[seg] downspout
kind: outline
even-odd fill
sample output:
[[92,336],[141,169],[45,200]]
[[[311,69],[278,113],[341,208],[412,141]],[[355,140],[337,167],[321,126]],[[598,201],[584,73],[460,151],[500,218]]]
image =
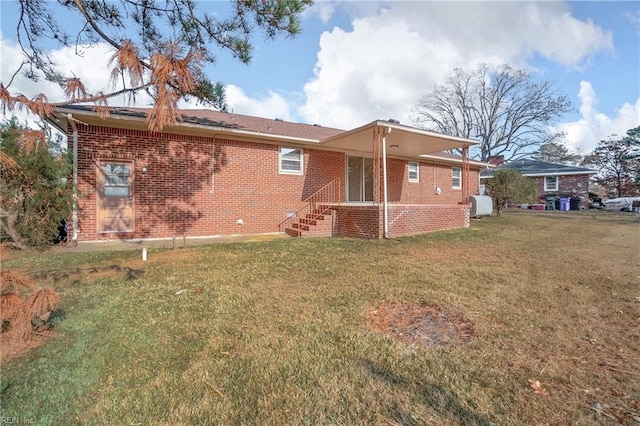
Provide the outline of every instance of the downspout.
[[387,172],[386,149],[386,135],[390,133],[392,129],[391,130],[390,126],[384,134],[382,141],[382,151],[383,173],[383,226],[384,228],[383,237],[388,240],[388,200],[387,177]]
[[72,242],[77,245],[78,231],[78,130],[75,121],[70,113],[68,113],[67,117],[72,127],[73,131],[72,139],[73,141],[73,150],[72,171],[73,175],[72,198]]

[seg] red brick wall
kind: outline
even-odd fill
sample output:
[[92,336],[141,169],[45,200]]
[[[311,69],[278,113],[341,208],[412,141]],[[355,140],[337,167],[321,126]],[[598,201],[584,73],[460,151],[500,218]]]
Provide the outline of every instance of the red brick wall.
[[587,210],[589,202],[588,194],[589,190],[589,175],[586,174],[582,175],[559,175],[559,180],[558,191],[548,192],[544,192],[544,177],[534,177],[537,185],[538,199],[544,202],[545,197],[551,196],[570,197],[579,197],[581,200],[581,207]]
[[[388,173],[389,186],[388,191],[390,203],[417,204],[459,204],[462,200],[463,189],[452,189],[452,167],[448,165],[441,165],[423,162],[419,162],[419,182],[408,182],[408,161],[389,159],[388,164]],[[478,170],[470,169],[468,182],[469,188],[468,195],[476,195],[479,189]],[[440,196],[435,193],[438,186],[441,190]]]
[[[78,129],[79,215],[79,239],[84,241],[117,238],[135,239],[180,236],[201,236],[277,232],[279,224],[288,214],[303,207],[301,201],[334,179],[345,179],[345,153],[304,148],[304,175],[287,175],[278,173],[278,145],[214,138],[81,125]],[[413,226],[398,220],[397,235],[406,235],[414,228],[417,233],[468,225],[460,215],[462,191],[451,189],[451,167],[420,162],[420,183],[408,183],[408,161],[390,159],[388,163],[389,202],[403,204],[438,203]],[[103,234],[98,232],[96,217],[96,165],[98,160],[132,161],[134,173],[134,192],[135,226],[132,233]],[[366,214],[355,209],[335,219],[344,234],[378,238],[382,235],[382,216]],[[474,194],[478,188],[477,171],[471,170],[469,194]],[[435,194],[436,185],[443,189],[440,195]],[[243,225],[236,224],[242,218]],[[444,214],[435,215],[436,210]]]
[[[201,137],[89,126],[79,126],[78,166],[80,199],[79,222],[79,240],[95,240],[113,238],[125,238],[129,239],[163,237],[178,235],[194,236],[278,232],[277,224],[286,217],[287,212],[294,212],[303,206],[301,201],[334,178],[344,176],[344,154],[332,152],[305,149],[304,162],[305,175],[281,175],[278,170],[278,146],[267,144]],[[132,160],[134,169],[135,231],[130,233],[110,234],[98,234],[96,219],[96,160]],[[243,225],[237,225],[237,219],[242,219]],[[141,171],[143,166],[147,168],[147,174]]]
[[382,211],[380,206],[368,205],[355,205],[349,206],[345,205],[336,207],[336,235],[350,237],[375,239],[382,238],[383,234],[382,221]]
[[470,227],[470,210],[468,205],[391,205],[389,209],[389,236],[393,238],[397,237],[427,233],[437,231]]
[[[451,229],[466,228],[470,226],[469,205],[414,205],[390,204],[388,209],[389,219],[388,235],[393,238]],[[384,237],[384,214],[382,206],[336,206],[336,234],[342,236],[377,239]]]

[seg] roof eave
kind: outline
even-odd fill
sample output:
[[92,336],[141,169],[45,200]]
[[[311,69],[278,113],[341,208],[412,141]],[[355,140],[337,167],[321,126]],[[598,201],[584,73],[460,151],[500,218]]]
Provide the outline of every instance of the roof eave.
[[364,153],[370,153],[374,150],[375,130],[384,130],[383,136],[386,141],[386,156],[395,157],[418,159],[424,154],[430,154],[434,155],[440,152],[456,149],[477,144],[476,141],[444,135],[407,126],[392,122],[377,120],[359,127],[320,140],[320,145],[349,151]]
[[380,127],[384,127],[395,130],[407,131],[419,135],[428,136],[441,139],[444,139],[468,145],[477,145],[479,142],[468,139],[451,136],[412,127],[388,121],[380,120],[375,120],[371,122],[356,128],[321,140],[320,143],[323,144],[357,134],[363,131]]
[[556,171],[552,172],[548,172],[542,173],[544,172],[536,173],[523,173],[524,176],[532,177],[553,176],[559,176],[576,175],[591,174],[595,174],[598,172],[596,171],[590,170],[592,171],[583,171],[561,172]]
[[[556,176],[560,176],[583,175],[589,175],[599,173],[593,169],[589,171],[585,171],[563,172],[557,172],[535,173],[524,173],[520,172],[523,176],[528,177],[535,177]],[[485,176],[481,176],[481,178],[492,178],[493,174]],[[491,173],[493,173],[500,170],[492,170]],[[516,170],[515,168],[511,170]]]
[[479,144],[479,142],[469,139],[447,135],[442,134],[435,132],[417,128],[387,121],[379,120],[374,122],[378,126],[382,126],[387,127],[391,129],[395,129],[404,131],[408,131],[415,134],[421,135],[428,136],[440,139],[444,139],[460,143],[461,144],[470,146]]
[[66,116],[56,111],[55,110],[52,114],[43,116],[44,120],[53,126],[62,133],[66,133],[68,126],[68,120]]
[[[422,154],[418,157],[422,158],[435,160],[450,163],[462,163],[463,160],[462,157],[456,158],[452,158],[442,157],[437,155],[431,154]],[[472,165],[485,168],[491,168],[496,166],[489,163],[473,160],[469,160],[469,164]]]
[[[219,126],[211,126],[180,121],[174,126],[166,126],[164,131],[171,132],[175,129],[180,127],[201,130],[217,134],[231,135],[255,139],[264,139],[272,141],[282,141],[294,143],[311,144],[317,144],[321,141],[317,139],[304,138],[254,131],[231,129],[227,127]],[[124,122],[126,121],[138,123],[146,123],[146,119],[140,117],[120,115],[113,113],[103,120],[112,120]],[[66,109],[62,107],[55,109],[63,114],[70,114],[78,116],[87,116],[96,118],[100,118],[95,111],[81,111],[74,109]]]

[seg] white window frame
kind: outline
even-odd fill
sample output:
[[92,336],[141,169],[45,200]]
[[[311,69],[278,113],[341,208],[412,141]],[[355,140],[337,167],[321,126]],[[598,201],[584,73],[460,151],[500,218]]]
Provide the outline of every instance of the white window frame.
[[[452,167],[451,172],[452,170],[452,189],[462,189],[462,169],[458,167]],[[458,184],[456,186],[456,179],[458,180]],[[458,176],[455,175],[457,174]]]
[[[304,170],[304,151],[302,148],[298,148],[281,146],[279,149],[278,161],[279,169],[279,173],[283,174],[302,175]],[[283,169],[283,161],[283,156],[292,152],[293,151],[299,151],[299,170]],[[292,161],[296,161],[289,158],[286,160]],[[288,150],[288,152],[283,153],[283,150]]]
[[[555,192],[559,191],[559,176],[555,175],[553,176],[544,176],[544,191],[547,192]],[[549,186],[547,179],[549,178],[553,178],[555,179],[555,183],[554,187]]]
[[104,178],[103,188],[104,198],[125,198],[131,196],[131,165],[129,164],[114,162],[103,163],[102,167]]
[[[408,164],[408,182],[419,182],[420,180],[419,175],[420,168],[420,164],[419,162],[409,161]],[[415,173],[415,177],[411,178],[412,172],[416,172]],[[412,171],[412,166],[416,169]]]

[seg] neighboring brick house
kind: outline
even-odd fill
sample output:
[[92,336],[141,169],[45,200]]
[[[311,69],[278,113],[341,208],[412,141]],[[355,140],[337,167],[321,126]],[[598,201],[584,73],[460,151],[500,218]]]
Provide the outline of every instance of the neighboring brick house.
[[598,172],[595,170],[585,168],[525,159],[506,163],[502,163],[502,157],[492,157],[488,161],[496,167],[489,170],[482,171],[480,177],[482,182],[491,178],[496,171],[503,169],[512,169],[517,171],[526,176],[535,180],[537,185],[537,202],[544,204],[547,197],[555,197],[580,198],[580,207],[586,209],[589,204],[589,184],[590,176]]
[[108,118],[101,118],[89,107],[75,105],[57,108],[47,120],[67,134],[70,145],[75,145],[74,180],[78,195],[78,205],[71,224],[71,235],[78,241],[188,237],[286,232],[291,235],[351,236],[369,238],[394,237],[469,226],[468,196],[479,192],[479,171],[488,164],[469,160],[467,156],[452,156],[441,151],[460,148],[465,152],[474,141],[440,135],[402,125],[395,121],[376,121],[350,131],[207,110],[183,110],[181,122],[160,132],[148,132],[144,109],[113,108]]

